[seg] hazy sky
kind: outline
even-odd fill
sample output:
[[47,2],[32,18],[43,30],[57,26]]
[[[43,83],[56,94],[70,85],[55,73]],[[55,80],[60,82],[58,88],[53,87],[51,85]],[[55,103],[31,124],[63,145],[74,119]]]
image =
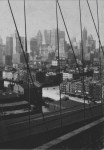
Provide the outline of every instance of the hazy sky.
[[[56,5],[55,0],[26,0],[26,5],[27,25],[27,32],[28,38],[36,35],[39,29],[43,32],[44,29],[49,29],[56,28],[56,14],[55,8],[56,10]],[[67,25],[70,37],[76,37],[78,42],[79,39],[80,41],[80,37],[79,8],[79,0],[59,0],[60,5]],[[0,0],[0,34],[4,41],[5,43],[5,37],[14,33],[15,29],[15,27],[12,18],[7,0]],[[24,35],[24,30],[25,32],[24,25],[24,17],[23,0],[10,0],[10,1],[13,11],[16,21],[17,25],[20,35]],[[81,0],[82,16],[82,24],[83,28],[85,26],[88,32],[88,34],[92,34],[94,38],[98,41],[93,23],[90,14],[87,4],[86,0]],[[99,6],[99,10],[100,30],[100,35],[102,43],[103,45],[104,43],[104,0],[98,0]],[[97,15],[96,4],[96,0],[89,0],[90,5],[93,13],[96,25],[97,25]],[[58,10],[59,18],[59,27],[61,30],[65,30],[60,13]],[[67,36],[66,34],[66,38],[67,40]]]

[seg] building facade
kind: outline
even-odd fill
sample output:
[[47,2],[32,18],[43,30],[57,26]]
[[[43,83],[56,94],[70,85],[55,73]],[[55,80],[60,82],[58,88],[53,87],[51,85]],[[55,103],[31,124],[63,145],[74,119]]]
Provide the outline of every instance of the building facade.
[[[85,56],[85,54],[88,53],[87,50],[86,46],[87,38],[87,31],[85,27],[84,28],[82,34],[83,41],[82,41],[84,53],[84,58]],[[82,50],[82,47],[81,48]]]
[[41,31],[39,30],[36,37],[38,45],[39,46],[41,46],[43,41],[43,39]]
[[0,48],[0,64],[3,64],[3,45],[1,43]]
[[34,56],[39,54],[39,49],[38,42],[36,38],[32,37],[30,40],[30,53],[33,58]]
[[45,44],[51,45],[51,30],[45,30],[44,32]]
[[6,37],[6,50],[5,55],[7,55],[12,56],[13,54],[13,37]]
[[[54,47],[52,48],[56,50],[58,48],[57,44],[58,46],[57,39],[57,30],[56,29],[52,29],[51,32],[51,46]],[[64,39],[62,40],[65,41],[65,32],[63,31],[58,30],[58,35],[59,41],[60,43],[60,39]]]

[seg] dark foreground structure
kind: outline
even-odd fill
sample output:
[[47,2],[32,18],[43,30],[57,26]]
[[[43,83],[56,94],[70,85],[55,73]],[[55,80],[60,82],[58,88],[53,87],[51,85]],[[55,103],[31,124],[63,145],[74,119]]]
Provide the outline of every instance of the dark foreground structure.
[[[76,110],[70,111],[70,109],[69,108],[61,110],[61,113],[60,111],[52,112],[44,114],[44,116],[41,114],[28,114],[25,116],[15,118],[7,119],[2,119],[0,122],[0,142],[1,148],[3,145],[7,145],[4,143],[12,143],[21,139],[24,140],[35,135],[36,136],[40,136],[44,134],[49,136],[49,132],[51,131],[54,132],[54,131],[59,129],[69,131],[67,130],[67,126],[68,126],[72,128],[79,124],[80,126],[86,123],[90,120],[95,120],[96,118],[100,118],[104,113],[102,110],[104,109],[104,105],[98,104],[90,107],[86,107],[85,110],[82,108]],[[33,141],[35,146],[40,146],[35,144],[36,140],[35,139],[37,138],[32,138]],[[17,148],[16,146],[15,148]],[[19,148],[21,148],[20,146]]]

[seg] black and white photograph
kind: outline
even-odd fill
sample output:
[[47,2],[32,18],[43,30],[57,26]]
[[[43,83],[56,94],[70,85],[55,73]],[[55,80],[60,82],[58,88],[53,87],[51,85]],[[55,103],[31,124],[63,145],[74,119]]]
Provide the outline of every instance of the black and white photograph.
[[22,149],[45,150],[49,149],[54,150],[100,150],[104,149],[104,76],[104,0],[0,0],[0,149]]

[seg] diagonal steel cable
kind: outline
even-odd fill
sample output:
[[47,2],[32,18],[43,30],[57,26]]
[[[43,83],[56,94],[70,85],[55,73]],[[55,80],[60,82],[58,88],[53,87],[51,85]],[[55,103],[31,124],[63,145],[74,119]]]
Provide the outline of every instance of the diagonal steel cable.
[[[11,6],[10,1],[8,0],[8,3],[10,10],[13,20],[16,30],[19,40],[22,51],[24,56],[27,67],[28,71],[29,74],[34,88],[35,90],[35,86],[31,73],[30,68],[28,62],[28,60],[25,53],[21,40],[18,29],[16,23],[13,13]],[[42,114],[42,116],[44,124],[45,124],[45,119],[43,111],[41,112]],[[46,127],[47,132],[48,134],[48,127]],[[25,17],[25,19],[26,19],[26,18]],[[25,25],[25,27],[26,27],[26,26]],[[26,40],[26,39],[25,38],[25,40]],[[42,102],[41,101],[41,103],[42,103]],[[49,138],[49,135],[48,136]]]
[[104,56],[104,51],[102,45],[99,34],[97,30],[97,29],[94,19],[90,6],[89,2],[90,1],[86,0],[90,13],[92,19],[95,29],[99,42],[101,49],[103,53]]
[[[104,52],[100,38],[99,32],[99,22],[98,24],[98,32],[97,29],[94,19],[91,9],[90,5],[88,0],[86,0],[90,13],[92,19],[95,29],[99,42],[99,48],[101,48],[101,49],[100,51],[99,49],[100,53],[102,49],[102,52],[104,56]],[[98,8],[98,4],[96,0],[97,10],[97,17],[98,23],[99,21]],[[100,55],[100,57],[101,57],[101,56]],[[101,94],[102,96],[102,93]],[[102,102],[101,101],[101,103],[102,103]]]
[[80,74],[80,69],[78,64],[77,61],[76,57],[72,44],[71,39],[69,35],[69,34],[65,21],[61,8],[58,0],[57,1],[57,2],[60,12],[64,25],[68,38],[70,45],[71,46],[74,57],[76,64],[77,67]]
[[[58,13],[57,4],[58,0],[56,0],[56,17],[57,31],[57,41],[58,55],[58,61],[59,73],[60,75],[60,59],[59,46],[59,34],[58,21]],[[60,84],[59,82],[59,87],[60,101],[60,110],[61,124],[61,128],[62,126],[62,120],[61,107],[61,93]]]
[[84,77],[84,53],[83,42],[82,29],[82,15],[81,8],[81,4],[80,0],[79,1],[79,7],[80,21],[80,25],[81,37],[81,41],[82,55],[82,68],[83,74],[82,79],[83,91],[84,105],[84,121],[85,119],[85,90]]
[[[100,42],[99,43],[99,51],[100,59],[99,57],[100,61],[99,59],[100,63],[100,77],[101,91],[101,107],[103,102],[102,97],[102,68],[101,59],[101,55]],[[98,0],[96,0],[97,12],[97,17],[98,27],[98,31],[99,37],[100,39],[100,35],[99,24],[99,13]],[[102,107],[101,110],[102,112]]]
[[[28,58],[27,45],[27,28],[26,23],[27,25],[26,18],[26,9],[25,0],[24,1],[24,16],[25,30],[25,50],[27,61],[28,64]],[[29,72],[27,67],[27,71],[28,83],[28,87],[29,95],[28,93],[29,103],[29,135],[31,135],[30,122],[30,88],[29,84],[30,86],[29,79]]]

